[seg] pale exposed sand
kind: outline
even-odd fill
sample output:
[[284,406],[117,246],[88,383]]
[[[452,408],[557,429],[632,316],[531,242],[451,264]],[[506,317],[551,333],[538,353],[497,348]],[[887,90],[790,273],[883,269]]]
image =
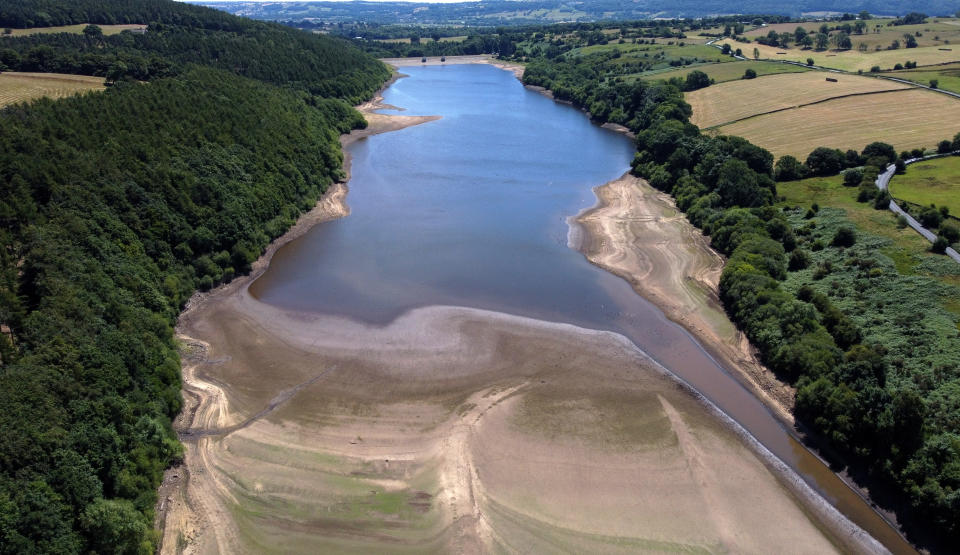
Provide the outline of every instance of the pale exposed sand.
[[681,324],[729,369],[739,373],[743,382],[787,423],[792,424],[793,389],[780,381],[760,363],[747,339],[728,318],[718,298],[718,285],[725,259],[709,247],[709,239],[687,221],[669,196],[652,188],[643,180],[628,174],[593,190],[599,199],[597,205],[578,216],[572,222],[571,242],[593,263],[629,281],[637,292],[655,304],[673,320]]
[[[184,344],[184,391],[188,406],[175,425],[188,436],[185,465],[168,472],[159,502],[164,553],[305,552],[603,552],[700,551],[818,553],[876,548],[829,506],[799,501],[814,499],[798,480],[697,396],[675,381],[620,335],[478,310],[434,306],[409,312],[383,328],[339,318],[281,310],[251,298],[246,287],[269,264],[272,246],[250,274],[192,302],[177,326]],[[337,187],[280,242],[299,235],[312,224],[347,214],[344,187]],[[217,431],[244,422],[274,405],[276,409],[236,430]],[[695,304],[698,294],[693,286],[678,306]],[[399,125],[391,116],[367,132]],[[710,269],[692,273],[708,284]]]

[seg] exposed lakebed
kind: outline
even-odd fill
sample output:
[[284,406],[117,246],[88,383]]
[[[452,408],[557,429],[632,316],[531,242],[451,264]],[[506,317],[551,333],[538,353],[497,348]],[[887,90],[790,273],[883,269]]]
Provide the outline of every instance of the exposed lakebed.
[[715,403],[855,522],[896,550],[897,536],[863,502],[812,455],[796,443],[780,422],[681,327],[636,293],[627,282],[590,264],[582,255],[568,246],[568,218],[596,202],[590,187],[615,179],[627,169],[635,148],[627,138],[591,124],[581,112],[523,88],[510,73],[483,64],[403,69],[411,77],[399,80],[384,92],[384,102],[405,108],[402,115],[440,115],[441,119],[397,132],[374,136],[351,145],[350,217],[321,224],[276,252],[267,271],[249,287],[258,300],[279,309],[330,315],[381,326],[414,309],[440,305],[474,308],[619,333]]

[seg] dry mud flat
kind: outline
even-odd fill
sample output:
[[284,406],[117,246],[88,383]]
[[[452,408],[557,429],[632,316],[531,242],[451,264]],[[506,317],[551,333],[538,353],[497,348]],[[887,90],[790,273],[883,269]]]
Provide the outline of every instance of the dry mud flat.
[[[201,401],[191,426],[195,433],[188,445],[189,484],[183,501],[170,513],[164,551],[211,552],[336,552],[353,551],[538,552],[564,549],[581,552],[659,551],[830,552],[837,549],[801,505],[734,432],[620,336],[475,310],[441,307],[414,310],[383,329],[317,315],[286,312],[261,303],[242,291],[209,299],[184,323],[183,331],[209,348],[184,374],[189,388]],[[247,421],[277,400],[286,401],[258,420]],[[206,435],[202,432],[226,428],[232,432]]]

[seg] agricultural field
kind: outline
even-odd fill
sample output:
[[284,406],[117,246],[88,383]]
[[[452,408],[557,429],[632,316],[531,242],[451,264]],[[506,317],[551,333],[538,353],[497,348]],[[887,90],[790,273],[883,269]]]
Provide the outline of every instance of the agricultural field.
[[914,204],[926,206],[934,203],[937,207],[944,206],[949,208],[950,214],[960,215],[960,157],[953,156],[944,158],[930,160],[909,165],[905,174],[896,176],[890,181],[891,196]]
[[[686,93],[685,98],[693,109],[692,122],[702,128],[708,128],[779,110],[799,107],[842,96],[907,89],[910,85],[866,77],[836,74],[818,71],[813,72],[772,75],[750,80],[737,80]],[[754,66],[752,62],[741,62],[747,67]],[[826,81],[835,78],[836,82]]]
[[[940,66],[927,67],[910,70],[899,71],[886,73],[884,75],[912,81],[924,85],[929,85],[931,80],[937,80],[939,89],[960,93],[960,63],[953,63]],[[958,44],[958,51],[960,51],[960,44]]]
[[[892,70],[896,64],[903,64],[908,61],[915,61],[920,66],[925,66],[960,61],[960,45],[943,47],[931,46],[906,49],[861,52],[855,49],[841,51],[831,50],[821,51],[799,49],[792,45],[788,49],[768,46],[756,43],[746,44],[729,39],[725,39],[717,44],[729,43],[733,49],[740,48],[746,57],[752,57],[753,48],[758,49],[760,59],[806,63],[807,58],[813,58],[815,65],[854,72],[861,71],[867,72],[877,65],[883,70]],[[855,46],[859,37],[853,36]]]
[[639,78],[646,80],[670,79],[676,77],[684,78],[690,73],[695,70],[703,71],[712,79],[718,83],[743,79],[742,78],[746,69],[753,69],[759,76],[786,73],[797,73],[810,71],[806,68],[794,65],[771,62],[760,62],[737,61],[731,62],[689,66],[677,69],[657,70],[640,74]]
[[[70,33],[80,34],[88,24],[79,24],[74,25],[47,27],[43,27],[19,29],[11,29],[11,36],[21,36],[35,34]],[[117,25],[98,25],[102,30],[104,35],[114,35],[128,30],[145,29],[147,25],[139,24],[119,24]]]
[[877,94],[847,97],[759,116],[715,128],[716,132],[728,135],[741,136],[769,150],[777,157],[789,154],[803,160],[815,148],[821,146],[842,149],[861,149],[870,142],[881,140],[893,145],[898,151],[932,147],[942,140],[952,138],[957,132],[957,124],[960,120],[960,100],[938,93],[921,89],[908,89]]
[[[897,26],[889,25],[893,19],[874,19],[866,22],[867,30],[862,34],[850,34],[855,49],[860,43],[864,43],[870,52],[874,52],[878,46],[883,49],[891,46],[894,40],[898,40],[903,48],[904,39],[903,35],[908,33],[914,36],[918,47],[941,46],[960,42],[960,21],[953,19],[930,19],[924,24]],[[772,30],[781,33],[794,33],[797,27],[802,27],[809,33],[816,33],[824,21],[806,21],[808,22],[774,24],[752,29],[742,35],[752,39],[766,35]],[[852,24],[855,22],[840,22],[832,21],[826,23],[831,27],[846,23]]]
[[11,72],[0,73],[0,107],[44,97],[60,98],[88,91],[104,90],[104,78],[79,75]]

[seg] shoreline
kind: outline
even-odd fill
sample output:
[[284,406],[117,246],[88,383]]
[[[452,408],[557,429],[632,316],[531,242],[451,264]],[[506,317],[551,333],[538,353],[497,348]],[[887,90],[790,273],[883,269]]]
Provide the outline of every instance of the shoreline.
[[[417,117],[374,114],[374,110],[384,108],[382,95],[378,92],[374,99],[357,107],[368,120],[368,127],[340,137],[344,155],[345,180],[331,186],[313,209],[303,215],[285,234],[273,241],[253,265],[250,273],[206,293],[196,293],[188,302],[178,320],[177,337],[194,348],[182,355],[185,405],[174,427],[179,431],[197,427],[198,419],[205,425],[230,423],[226,393],[214,381],[206,381],[195,374],[198,367],[211,362],[206,357],[209,344],[189,337],[184,333],[206,308],[224,301],[237,302],[256,313],[262,314],[275,310],[252,297],[246,289],[267,269],[272,257],[281,247],[307,232],[316,224],[348,215],[350,210],[345,201],[350,171],[350,159],[346,147],[353,142],[375,134],[392,131],[438,119],[430,116]],[[852,540],[859,547],[869,551],[871,536],[862,537],[846,517],[809,488],[795,472],[777,459],[746,430],[667,369],[656,365],[667,378],[683,386],[726,427],[739,436],[749,448],[792,493],[803,500],[800,505],[818,514],[817,520],[829,527],[834,538]],[[201,439],[188,445],[184,465],[167,470],[158,498],[157,522],[161,535],[160,552],[168,552],[180,542],[178,537],[167,537],[167,522],[176,510],[175,505],[187,510],[187,516],[179,515],[181,527],[198,534],[208,530],[221,542],[220,535],[201,514],[229,513],[226,506],[208,507],[206,511],[197,511],[185,494],[191,478],[190,465],[195,463],[200,472],[211,464],[200,445],[211,440]],[[467,318],[471,316],[492,323],[526,329],[526,333],[540,333],[550,330],[577,330],[577,336],[590,343],[589,337],[607,336],[610,332],[580,329],[568,324],[540,321],[493,312],[457,307],[426,307],[405,313],[386,327],[392,327],[402,320],[415,318],[420,314],[439,313]],[[575,217],[578,226],[596,225],[602,227],[597,218],[598,212],[610,208],[613,197],[600,191],[622,179],[595,188],[599,204]],[[637,283],[643,280],[626,276],[591,259],[592,263],[629,281],[640,294]],[[703,275],[697,274],[694,282],[702,286],[710,283],[711,264],[706,262]],[[669,318],[687,327],[693,319],[678,320],[653,297],[643,295],[663,310]],[[644,358],[650,358],[630,341],[617,335]],[[217,483],[209,486],[229,495],[226,484]],[[661,301],[666,302],[669,286],[664,285],[659,293]],[[688,328],[699,340],[704,341],[699,332]],[[383,88],[403,76],[395,75]],[[701,234],[702,246],[712,253]],[[602,206],[604,196],[608,197],[606,207]],[[681,215],[679,220],[691,227]],[[198,536],[187,536],[189,541]]]
[[626,280],[638,294],[652,302],[670,319],[686,329],[784,423],[793,427],[793,388],[781,382],[760,362],[746,337],[729,320],[718,297],[718,284],[725,262],[725,258],[710,247],[708,238],[690,224],[669,195],[656,190],[628,172],[621,177],[592,189],[597,198],[595,205],[568,219],[570,229],[569,244],[595,265]]

